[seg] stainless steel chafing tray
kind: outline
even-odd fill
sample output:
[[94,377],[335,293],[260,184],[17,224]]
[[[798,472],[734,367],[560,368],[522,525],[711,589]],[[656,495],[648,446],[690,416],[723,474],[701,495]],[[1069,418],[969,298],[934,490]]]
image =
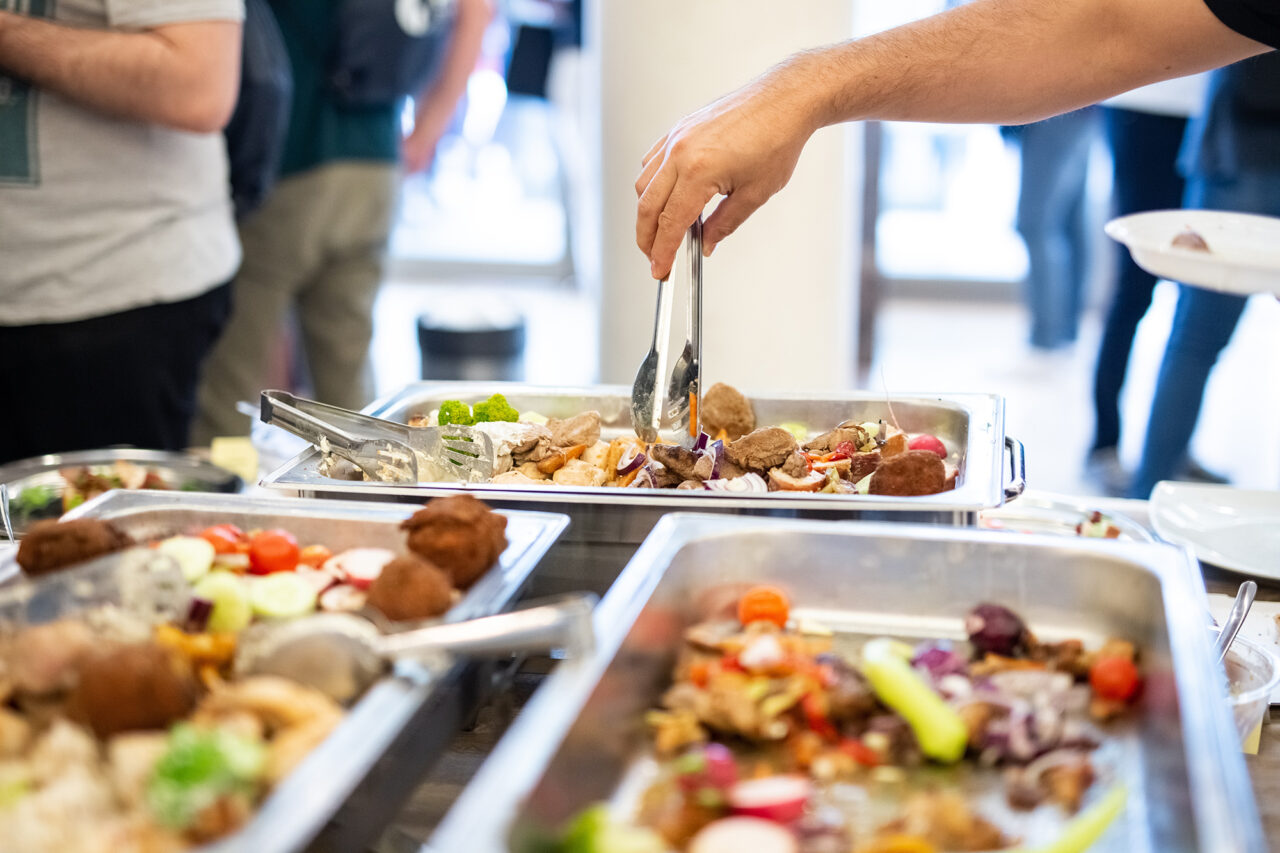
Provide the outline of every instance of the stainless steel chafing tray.
[[[582,589],[602,594],[662,515],[674,511],[834,519],[884,520],[959,525],[974,525],[981,510],[996,507],[1021,494],[1026,482],[1021,443],[1005,436],[1003,397],[982,394],[896,395],[888,403],[883,395],[850,391],[818,400],[798,394],[750,395],[759,425],[798,423],[818,434],[849,418],[896,423],[907,432],[931,432],[954,449],[950,461],[960,467],[957,489],[921,497],[784,493],[728,495],[723,493],[677,490],[427,483],[408,486],[328,477],[321,473],[321,454],[310,448],[264,478],[262,485],[302,496],[422,501],[426,496],[466,491],[498,507],[546,509],[570,515],[571,527],[557,544],[535,584],[538,595]],[[435,409],[445,400],[476,401],[500,392],[521,412],[533,411],[549,417],[567,417],[588,410],[600,411],[604,438],[633,434],[629,413],[630,387],[554,388],[511,383],[443,382],[414,384],[366,409],[367,413],[398,422]]]
[[[476,705],[481,687],[482,665],[455,661],[441,656],[398,665],[393,675],[376,683],[350,710],[341,725],[268,797],[253,820],[237,834],[206,849],[213,853],[362,849],[385,829],[427,769]],[[245,529],[283,526],[304,542],[322,543],[336,551],[359,546],[383,547],[405,554],[405,537],[398,524],[413,511],[412,507],[224,495],[126,491],[112,491],[83,505],[65,517],[108,519],[138,540],[191,532],[216,523],[233,523]],[[506,511],[508,545],[497,565],[489,570],[443,618],[453,622],[508,610],[524,590],[533,571],[569,520],[562,515],[540,512]]]
[[1140,645],[1147,688],[1134,717],[1107,742],[1108,764],[1128,788],[1127,810],[1092,849],[1136,853],[1163,851],[1260,851],[1265,849],[1250,783],[1204,632],[1203,588],[1187,553],[1166,545],[1116,542],[896,524],[841,525],[809,521],[737,519],[681,514],[662,520],[597,609],[598,653],[563,665],[546,681],[429,840],[426,848],[434,853],[524,851],[591,802],[610,799],[622,809],[638,792],[627,795],[628,768],[649,752],[643,716],[666,688],[683,629],[733,599],[746,584],[767,581],[787,588],[799,617],[827,624],[840,636],[963,637],[962,616],[977,601],[998,601],[1015,608],[1044,639],[1077,637],[1094,646],[1110,635],[1129,638]]

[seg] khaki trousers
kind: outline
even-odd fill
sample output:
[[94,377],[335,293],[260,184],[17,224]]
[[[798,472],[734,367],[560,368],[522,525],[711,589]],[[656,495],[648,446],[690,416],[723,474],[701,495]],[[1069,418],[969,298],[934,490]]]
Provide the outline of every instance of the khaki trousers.
[[251,422],[234,407],[239,399],[257,403],[291,308],[296,311],[304,350],[319,401],[357,410],[372,401],[373,385],[369,356],[373,305],[383,274],[387,245],[397,205],[400,172],[394,163],[338,162],[281,180],[261,208],[248,216],[239,229],[245,259],[232,285],[232,315],[203,369],[192,441],[205,445],[215,436],[247,434]]

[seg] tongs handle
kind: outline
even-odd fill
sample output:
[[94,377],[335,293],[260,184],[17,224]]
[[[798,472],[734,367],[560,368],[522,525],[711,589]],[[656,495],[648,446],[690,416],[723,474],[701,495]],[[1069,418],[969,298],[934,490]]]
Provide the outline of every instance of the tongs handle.
[[446,623],[401,633],[383,635],[378,642],[380,654],[387,659],[410,657],[423,652],[443,652],[465,656],[481,656],[543,651],[562,647],[570,656],[578,656],[590,650],[594,641],[592,613],[597,597],[587,593],[572,593],[540,605],[501,614],[452,623]]
[[[371,439],[403,441],[403,435],[394,429],[395,425],[380,419],[304,398],[280,390],[266,390],[261,393],[260,418],[265,423],[278,426],[318,446],[322,440],[334,449],[355,452],[363,442]],[[348,428],[355,428],[359,433],[348,432]]]

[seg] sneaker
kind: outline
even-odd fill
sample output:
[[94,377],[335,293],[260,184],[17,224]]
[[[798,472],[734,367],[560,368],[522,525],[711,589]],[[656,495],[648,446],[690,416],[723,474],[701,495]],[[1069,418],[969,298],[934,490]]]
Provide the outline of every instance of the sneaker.
[[1227,484],[1231,482],[1230,478],[1207,469],[1194,459],[1189,459],[1187,463],[1179,473],[1178,479],[1190,482],[1213,484]]
[[1133,476],[1122,464],[1116,446],[1092,449],[1086,459],[1085,470],[1088,476],[1100,485],[1105,495],[1119,497],[1125,495]]

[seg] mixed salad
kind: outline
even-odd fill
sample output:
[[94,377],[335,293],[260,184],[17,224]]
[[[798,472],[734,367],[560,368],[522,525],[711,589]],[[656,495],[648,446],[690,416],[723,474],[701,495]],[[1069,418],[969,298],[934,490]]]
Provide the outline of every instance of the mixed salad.
[[30,484],[11,495],[10,506],[14,522],[20,530],[39,520],[58,517],[91,499],[113,489],[205,491],[211,488],[196,480],[174,482],[156,469],[123,460],[116,460],[110,465],[82,466],[58,470],[60,482]]
[[[235,660],[251,624],[305,618],[319,609],[356,610],[391,622],[422,619],[441,614],[497,560],[505,544],[505,518],[466,495],[434,500],[403,523],[406,549],[352,548],[336,553],[319,543],[301,544],[287,529],[244,530],[226,523],[145,544],[173,560],[120,561],[111,582],[122,590],[149,591],[121,603],[97,605],[54,621],[0,630],[0,850],[33,853],[76,851],[177,851],[226,836],[250,820],[261,802],[343,719],[346,710],[323,692],[275,675],[243,675]],[[71,547],[94,541],[121,543],[122,534],[96,519],[41,523],[23,542],[28,557],[76,556]],[[52,584],[82,584],[86,579],[70,574],[52,577]]]
[[771,491],[909,496],[933,494],[955,488],[958,475],[958,455],[940,437],[925,433],[908,434],[891,422],[847,420],[818,435],[797,422],[758,428],[751,402],[737,390],[720,382],[706,391],[701,406],[702,431],[691,446],[643,442],[632,434],[605,436],[599,411],[587,411],[566,419],[548,418],[533,412],[518,412],[500,393],[472,405],[460,400],[444,401],[437,410],[409,417],[410,426],[468,425],[487,433],[498,453],[494,484],[525,486],[570,486],[683,489],[699,492],[744,493]]
[[980,603],[966,617],[967,645],[932,640],[913,645],[882,636],[839,651],[836,637],[819,627],[796,623],[783,591],[768,586],[751,589],[739,600],[737,620],[697,624],[686,631],[671,686],[648,718],[654,749],[647,786],[633,814],[621,815],[604,803],[588,808],[567,826],[559,847],[566,853],[687,851],[691,853],[920,853],[1004,849],[1020,843],[1019,830],[1031,816],[1048,815],[1063,823],[1053,850],[1084,850],[1123,809],[1125,789],[1110,775],[1104,755],[1105,729],[1127,712],[1143,690],[1138,649],[1120,638],[1088,650],[1081,641],[1041,642],[1015,613],[998,604]]

